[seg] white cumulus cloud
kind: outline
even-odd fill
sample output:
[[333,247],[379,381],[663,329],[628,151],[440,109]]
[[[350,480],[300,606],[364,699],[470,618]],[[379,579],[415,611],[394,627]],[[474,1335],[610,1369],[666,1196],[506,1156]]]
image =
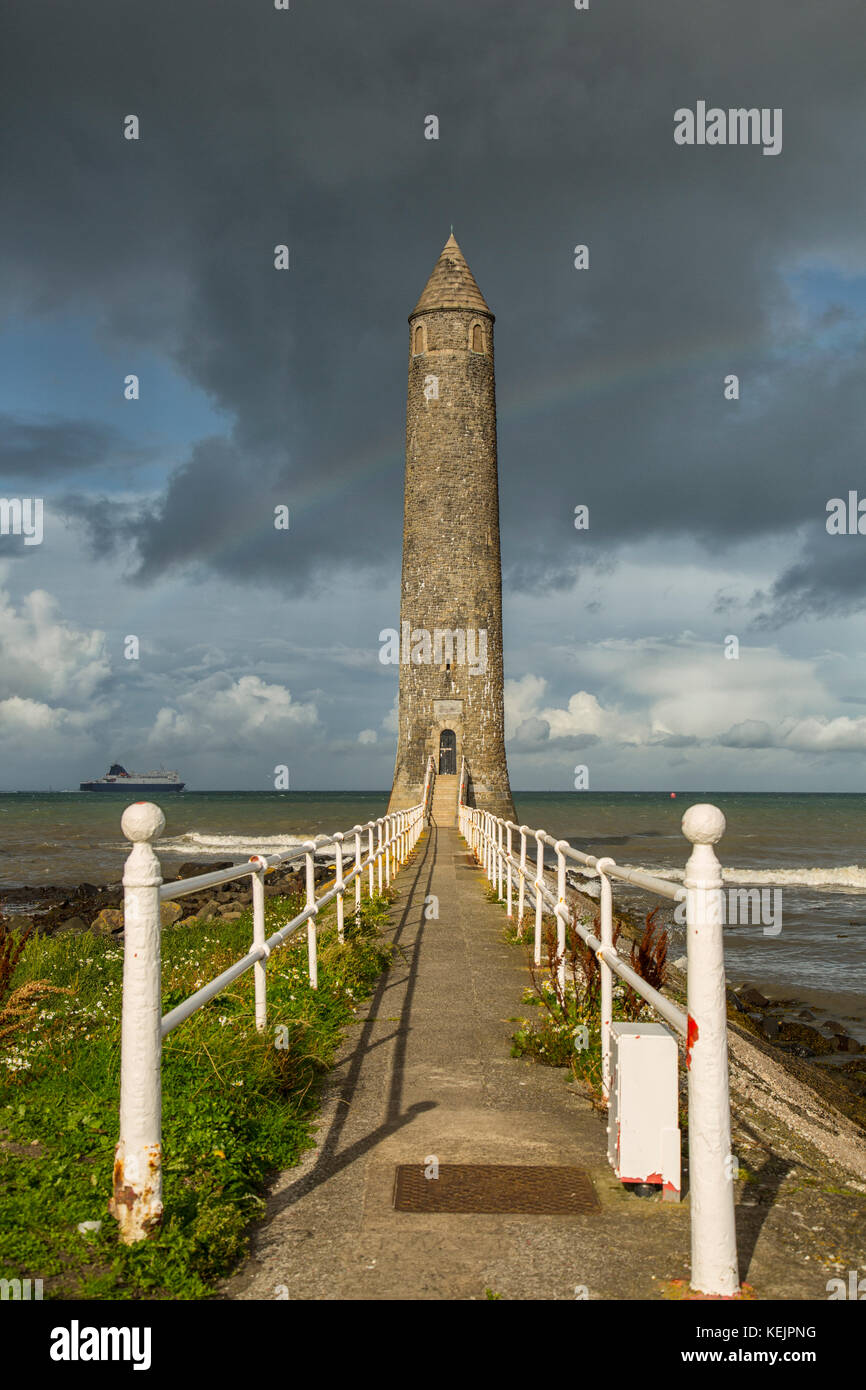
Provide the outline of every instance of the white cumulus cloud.
[[65,707],[75,706],[91,700],[110,673],[110,664],[106,649],[106,635],[102,630],[80,628],[60,619],[58,601],[44,590],[35,590],[23,598],[17,609],[6,591],[0,591],[0,700],[15,698],[51,704],[58,701]]
[[264,748],[300,732],[308,731],[318,724],[318,712],[315,704],[295,701],[286,687],[264,681],[261,677],[250,675],[233,680],[228,675],[215,675],[198,682],[171,705],[162,706],[147,740],[151,746],[181,752],[204,749]]

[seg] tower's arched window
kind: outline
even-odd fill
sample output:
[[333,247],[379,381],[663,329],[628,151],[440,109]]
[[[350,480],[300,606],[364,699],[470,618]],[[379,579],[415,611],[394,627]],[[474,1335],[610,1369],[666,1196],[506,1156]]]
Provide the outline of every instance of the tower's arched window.
[[481,325],[476,323],[472,326],[471,345],[472,351],[480,353],[484,353],[484,348],[483,331]]
[[425,331],[423,325],[420,324],[415,327],[414,334],[413,354],[417,355],[425,352]]

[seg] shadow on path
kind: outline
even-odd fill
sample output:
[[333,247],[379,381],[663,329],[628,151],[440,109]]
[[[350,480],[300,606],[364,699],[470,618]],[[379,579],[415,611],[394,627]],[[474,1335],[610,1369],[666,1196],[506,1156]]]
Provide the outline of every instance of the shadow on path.
[[[424,928],[424,902],[431,885],[438,844],[438,831],[434,822],[417,846],[415,862],[403,867],[402,876],[408,890],[392,939],[395,950],[392,964],[382,976],[370,1001],[369,1013],[360,1033],[345,1080],[340,1088],[337,1111],[326,1135],[321,1143],[313,1166],[288,1187],[269,1201],[265,1223],[269,1222],[304,1196],[356,1161],[386,1138],[409,1125],[421,1113],[436,1108],[436,1102],[419,1102],[402,1111],[402,1078]],[[339,1153],[339,1144],[364,1059],[370,1051],[396,1038],[390,1084],[383,1123]],[[393,1033],[373,1041],[372,1034],[385,993],[397,984],[405,984],[405,994],[397,1027]],[[418,914],[418,928],[408,950],[402,944],[403,937],[410,933],[409,920],[413,910]],[[395,966],[401,959],[407,966],[407,974],[394,979]]]

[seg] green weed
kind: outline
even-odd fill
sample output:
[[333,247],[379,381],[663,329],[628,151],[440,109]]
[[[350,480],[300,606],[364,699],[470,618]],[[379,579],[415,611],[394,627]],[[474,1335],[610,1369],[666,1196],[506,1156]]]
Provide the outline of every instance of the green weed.
[[[262,1192],[271,1173],[293,1165],[311,1145],[318,1082],[333,1060],[344,1030],[391,956],[378,931],[388,917],[386,899],[363,899],[360,921],[347,912],[345,944],[338,943],[331,915],[319,930],[319,990],[309,988],[304,931],[274,953],[268,963],[268,1032],[254,1030],[252,970],[169,1035],[162,1050],[164,1222],[155,1237],[130,1247],[119,1246],[115,1223],[107,1213],[118,1124],[122,945],[90,934],[30,938],[15,965],[14,988],[39,983],[69,992],[37,995],[0,1059],[0,1276],[43,1278],[46,1298],[202,1298],[246,1254],[248,1225],[263,1210]],[[165,928],[162,939],[163,1012],[177,1004],[249,949],[252,927],[249,911],[235,922],[214,921]],[[272,899],[267,904],[269,934],[301,910],[300,900]],[[78,1223],[102,1220],[101,1231],[81,1234]]]

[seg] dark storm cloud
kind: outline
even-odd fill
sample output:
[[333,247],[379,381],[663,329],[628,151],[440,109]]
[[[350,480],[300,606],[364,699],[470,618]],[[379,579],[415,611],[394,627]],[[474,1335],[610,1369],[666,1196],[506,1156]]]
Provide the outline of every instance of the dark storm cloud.
[[0,478],[46,480],[62,477],[115,462],[119,465],[144,457],[146,453],[113,428],[98,422],[76,419],[25,420],[6,413],[0,413]]
[[[240,580],[267,581],[294,591],[363,564],[399,567],[407,317],[453,224],[496,320],[505,583],[554,589],[636,537],[694,535],[719,553],[734,542],[807,525],[863,454],[862,354],[838,361],[816,336],[832,327],[823,308],[812,324],[797,312],[781,272],[805,259],[864,267],[862,154],[864,13],[843,0],[808,7],[744,0],[707,10],[691,1],[593,10],[445,0],[434,7],[332,2],[281,12],[220,1],[126,5],[86,2],[45,15],[39,6],[14,5],[5,28],[5,184],[15,201],[0,230],[0,259],[8,311],[97,313],[104,334],[164,352],[227,413],[227,438],[201,441],[179,465],[159,499],[124,520],[142,579],[178,566],[207,566]],[[784,151],[769,159],[756,148],[684,149],[673,145],[673,110],[697,102],[784,108]],[[831,558],[816,581],[779,580],[806,610],[847,584],[854,572]],[[293,508],[291,537],[273,535],[267,516],[278,501]],[[742,401],[722,400],[722,377],[740,374]],[[292,270],[272,270],[273,245],[290,244]],[[141,116],[141,141],[121,139],[122,116]],[[571,247],[590,244],[590,271],[573,270]],[[573,531],[575,504],[591,506],[590,531]],[[440,141],[423,140],[423,117],[440,115]]]
[[756,627],[773,628],[809,615],[828,618],[838,618],[862,609],[866,588],[866,536],[831,536],[826,533],[823,514],[808,537],[800,559],[781,573],[769,594],[759,593],[753,596],[752,606],[757,609]]

